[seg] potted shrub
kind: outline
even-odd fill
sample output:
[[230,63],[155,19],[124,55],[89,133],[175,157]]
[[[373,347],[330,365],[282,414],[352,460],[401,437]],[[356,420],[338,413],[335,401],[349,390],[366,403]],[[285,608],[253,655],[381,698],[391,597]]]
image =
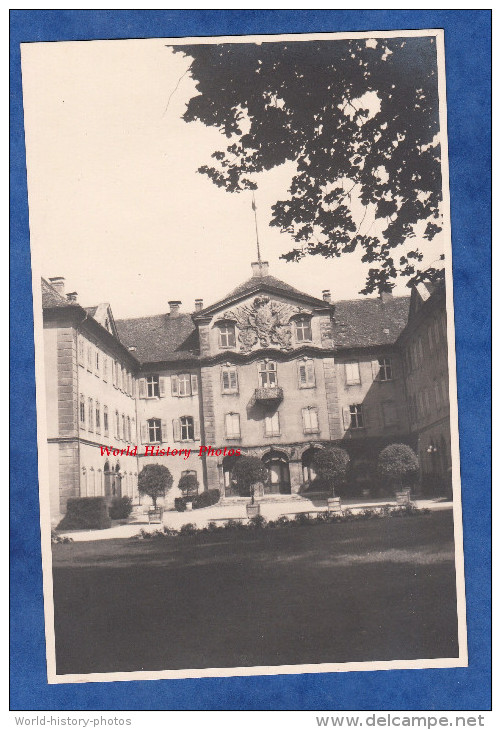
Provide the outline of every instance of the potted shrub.
[[247,515],[250,519],[260,514],[260,504],[255,502],[256,487],[267,480],[268,476],[268,472],[264,464],[259,458],[252,456],[242,456],[235,464],[232,475],[234,481],[238,492],[240,496],[250,496],[250,501],[246,506]]
[[196,474],[190,473],[182,475],[179,481],[178,487],[183,494],[186,510],[193,510],[193,499],[198,495],[199,483]]
[[387,481],[394,490],[398,503],[406,503],[410,502],[411,487],[416,481],[419,471],[419,464],[417,456],[411,447],[405,444],[398,443],[389,445],[380,452],[378,462],[378,470],[382,479]]
[[153,508],[149,513],[149,517],[162,519],[163,508],[157,507],[157,499],[160,497],[165,497],[166,492],[172,487],[173,478],[168,468],[163,465],[155,464],[147,464],[141,471],[138,476],[138,492],[142,495],[147,495],[153,500]]
[[339,488],[345,481],[350,458],[347,452],[343,449],[339,447],[330,447],[319,450],[315,455],[313,459],[313,467],[320,482],[328,485],[331,496],[327,499],[329,510],[340,511],[340,499],[336,493]]

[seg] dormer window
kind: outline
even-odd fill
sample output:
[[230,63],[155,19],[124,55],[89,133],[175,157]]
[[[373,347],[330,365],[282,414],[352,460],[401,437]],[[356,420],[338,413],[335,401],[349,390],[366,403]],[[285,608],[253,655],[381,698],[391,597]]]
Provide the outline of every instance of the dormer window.
[[312,339],[311,318],[308,316],[300,316],[295,319],[296,339],[297,342],[302,342],[311,341]]
[[232,323],[224,323],[219,325],[219,332],[220,348],[228,348],[235,347],[236,344],[235,327]]

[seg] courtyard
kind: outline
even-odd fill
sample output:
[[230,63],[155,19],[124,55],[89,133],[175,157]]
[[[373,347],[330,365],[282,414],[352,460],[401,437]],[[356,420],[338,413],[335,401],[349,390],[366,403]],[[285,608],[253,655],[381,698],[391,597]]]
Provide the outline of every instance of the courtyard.
[[54,592],[57,674],[220,667],[265,666],[456,657],[458,650],[452,510],[440,510],[427,515],[238,532],[217,531],[164,539],[87,541],[53,545]]

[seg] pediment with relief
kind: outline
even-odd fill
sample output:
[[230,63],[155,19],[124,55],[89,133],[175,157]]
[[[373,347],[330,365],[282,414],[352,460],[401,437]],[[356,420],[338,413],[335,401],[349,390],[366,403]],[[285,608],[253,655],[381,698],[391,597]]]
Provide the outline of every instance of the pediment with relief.
[[290,321],[292,316],[308,312],[304,309],[284,302],[275,301],[264,295],[254,297],[251,304],[245,304],[225,313],[224,319],[235,321],[239,330],[238,337],[241,352],[248,352],[256,345],[265,348],[274,346],[284,350],[291,350],[293,346],[292,341],[292,325]]

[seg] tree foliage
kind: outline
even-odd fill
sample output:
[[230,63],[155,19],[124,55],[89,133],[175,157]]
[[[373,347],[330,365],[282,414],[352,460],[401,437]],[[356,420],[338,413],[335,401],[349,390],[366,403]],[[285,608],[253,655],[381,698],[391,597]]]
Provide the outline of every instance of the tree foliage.
[[317,476],[319,482],[326,485],[332,490],[332,494],[335,495],[336,491],[344,482],[350,460],[348,453],[343,449],[339,447],[328,447],[330,448],[320,449],[315,453],[312,464]]
[[198,494],[199,484],[198,479],[196,474],[184,474],[180,477],[178,486],[180,490],[185,496],[196,495]]
[[[199,121],[218,130],[230,140],[225,148],[212,153],[213,163],[201,166],[198,171],[231,193],[257,188],[254,175],[291,161],[296,164],[288,198],[275,202],[271,224],[290,234],[296,245],[282,257],[293,261],[311,253],[333,258],[356,250],[362,261],[371,264],[363,293],[390,290],[397,275],[405,277],[409,283],[440,278],[442,272],[433,266],[421,271],[422,253],[416,249],[403,254],[394,249],[415,235],[416,224],[425,220],[424,238],[430,240],[441,231],[441,180],[436,45],[434,37],[411,37],[372,40],[321,40],[297,42],[233,43],[172,47],[193,59],[190,69],[199,93],[190,99],[184,117],[187,122]],[[363,224],[367,211],[385,226],[381,236],[371,233],[371,227]],[[354,217],[352,204],[356,199],[364,208],[362,222]]]
[[419,462],[415,453],[411,447],[405,444],[397,443],[388,445],[380,452],[378,462],[378,470],[381,478],[387,480],[393,487],[398,488],[405,486],[411,486],[415,481],[418,475],[419,469]]
[[173,479],[171,472],[166,466],[157,464],[147,464],[141,471],[138,476],[138,490],[141,495],[146,495],[151,498],[156,510],[157,499],[164,496],[167,491],[172,487]]
[[258,457],[250,456],[241,456],[235,463],[232,473],[232,478],[236,483],[238,493],[242,496],[253,496],[253,489],[254,485],[260,482],[266,482],[268,478],[268,472],[266,467]]

